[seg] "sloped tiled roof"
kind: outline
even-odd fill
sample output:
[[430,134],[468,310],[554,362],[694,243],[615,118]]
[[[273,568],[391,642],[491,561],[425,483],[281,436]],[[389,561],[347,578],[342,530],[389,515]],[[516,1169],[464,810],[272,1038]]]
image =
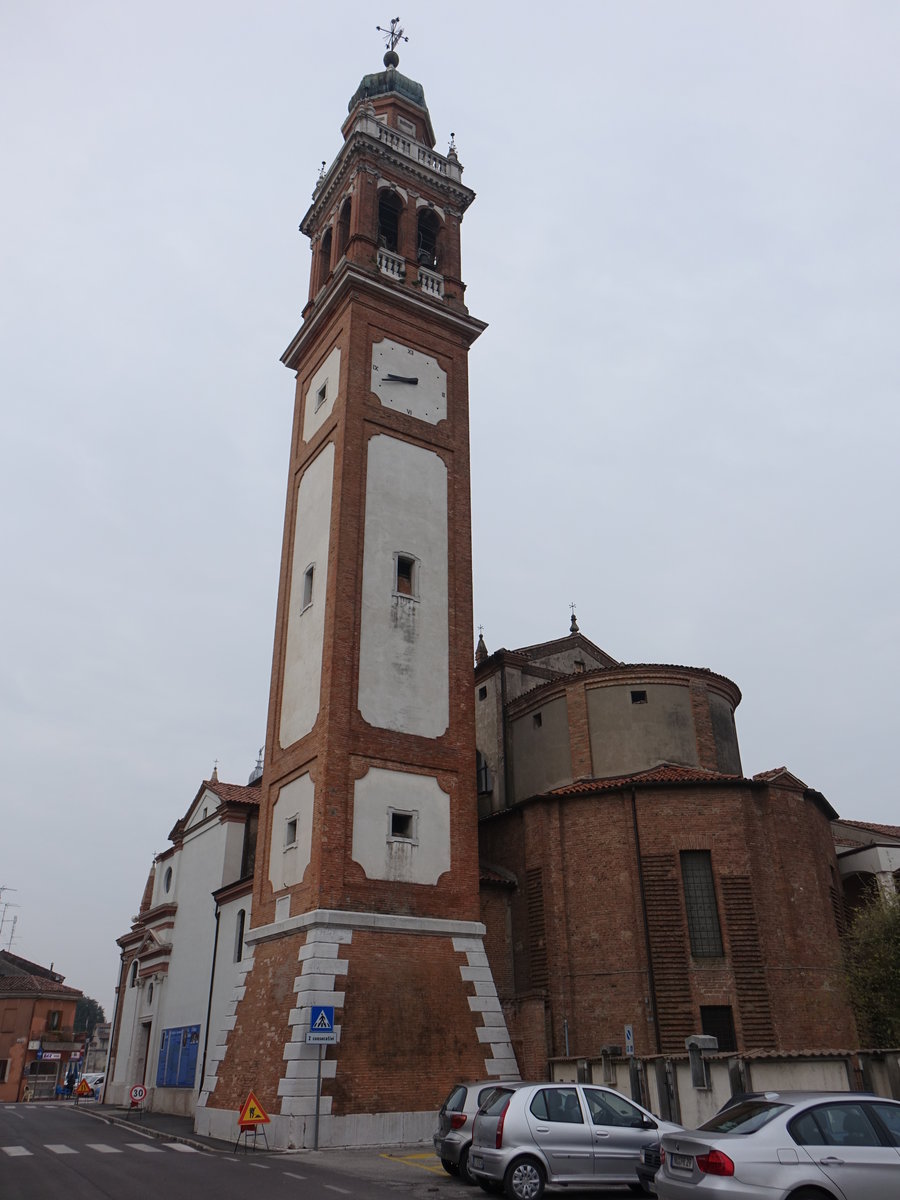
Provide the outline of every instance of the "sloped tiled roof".
[[600,791],[620,790],[624,787],[643,785],[687,784],[692,785],[718,785],[752,782],[739,775],[729,775],[676,764],[663,763],[648,770],[629,775],[607,778],[580,780],[553,790],[546,794],[553,796],[591,794]]
[[240,785],[209,781],[205,781],[203,786],[212,792],[221,800],[227,803],[242,804],[255,807],[259,806],[261,790],[258,783],[251,785]]
[[880,834],[892,838],[900,840],[900,826],[851,820],[842,818],[839,823],[844,826],[848,826],[876,834]]

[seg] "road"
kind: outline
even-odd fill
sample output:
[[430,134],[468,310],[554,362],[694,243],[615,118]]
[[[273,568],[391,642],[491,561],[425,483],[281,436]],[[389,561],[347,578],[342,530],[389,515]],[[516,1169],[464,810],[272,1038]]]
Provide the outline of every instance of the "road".
[[[485,1194],[447,1176],[427,1147],[389,1155],[378,1150],[235,1154],[227,1151],[204,1151],[178,1142],[146,1137],[139,1128],[123,1128],[98,1118],[95,1107],[36,1103],[0,1106],[0,1197],[4,1200],[182,1200],[245,1200],[262,1192],[268,1200],[466,1200],[475,1200]],[[568,1188],[556,1194],[570,1200],[622,1200],[631,1193],[621,1188],[578,1190]]]

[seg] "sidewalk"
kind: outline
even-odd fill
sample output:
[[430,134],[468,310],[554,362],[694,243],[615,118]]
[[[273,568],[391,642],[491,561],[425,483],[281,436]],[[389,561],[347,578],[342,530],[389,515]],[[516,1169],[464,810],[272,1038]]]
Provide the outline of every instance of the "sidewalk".
[[[406,1146],[355,1148],[335,1148],[268,1151],[279,1156],[303,1156],[346,1174],[388,1184],[399,1185],[418,1194],[421,1188],[430,1196],[448,1194],[448,1200],[461,1189],[459,1181],[447,1175],[429,1143]],[[193,1128],[193,1118],[148,1111],[142,1113],[122,1107],[92,1103],[79,1105],[78,1110],[93,1119],[105,1121],[149,1137],[182,1143],[207,1152],[230,1154],[235,1150],[234,1143],[198,1135]],[[266,1153],[264,1142],[260,1136],[255,1153]],[[244,1154],[242,1144],[236,1153]]]

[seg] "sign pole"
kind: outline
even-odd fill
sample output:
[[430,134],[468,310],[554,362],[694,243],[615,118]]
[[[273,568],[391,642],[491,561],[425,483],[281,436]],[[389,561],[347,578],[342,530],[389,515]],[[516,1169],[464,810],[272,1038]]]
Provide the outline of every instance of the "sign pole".
[[323,1046],[320,1042],[318,1049],[317,1079],[316,1094],[316,1103],[314,1133],[314,1150],[318,1150],[319,1134],[319,1122],[321,1087],[322,1062],[323,1054]]

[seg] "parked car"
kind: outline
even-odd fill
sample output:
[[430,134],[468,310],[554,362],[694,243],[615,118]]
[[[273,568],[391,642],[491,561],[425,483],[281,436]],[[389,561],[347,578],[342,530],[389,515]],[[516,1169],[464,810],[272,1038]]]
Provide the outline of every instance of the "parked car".
[[646,1144],[641,1147],[640,1160],[636,1168],[638,1179],[647,1194],[655,1190],[654,1183],[661,1161],[660,1144],[658,1140]]
[[446,1171],[452,1175],[456,1175],[467,1185],[475,1184],[475,1180],[468,1170],[469,1147],[471,1143],[474,1118],[478,1109],[499,1085],[511,1090],[519,1085],[515,1082],[491,1080],[459,1083],[454,1086],[438,1112],[438,1125],[433,1137],[434,1150]]
[[642,1147],[650,1140],[648,1134],[678,1131],[679,1126],[662,1120],[615,1090],[597,1085],[566,1083],[531,1083],[515,1089],[499,1086],[476,1115],[468,1162],[469,1171],[486,1191],[504,1191],[513,1200],[539,1200],[547,1184],[604,1185],[627,1184],[634,1193],[649,1190],[637,1175]]
[[668,1134],[662,1138],[662,1164],[654,1182],[659,1200],[762,1200],[896,1200],[900,1193],[900,1103],[867,1093],[766,1092],[723,1109],[697,1129]]

